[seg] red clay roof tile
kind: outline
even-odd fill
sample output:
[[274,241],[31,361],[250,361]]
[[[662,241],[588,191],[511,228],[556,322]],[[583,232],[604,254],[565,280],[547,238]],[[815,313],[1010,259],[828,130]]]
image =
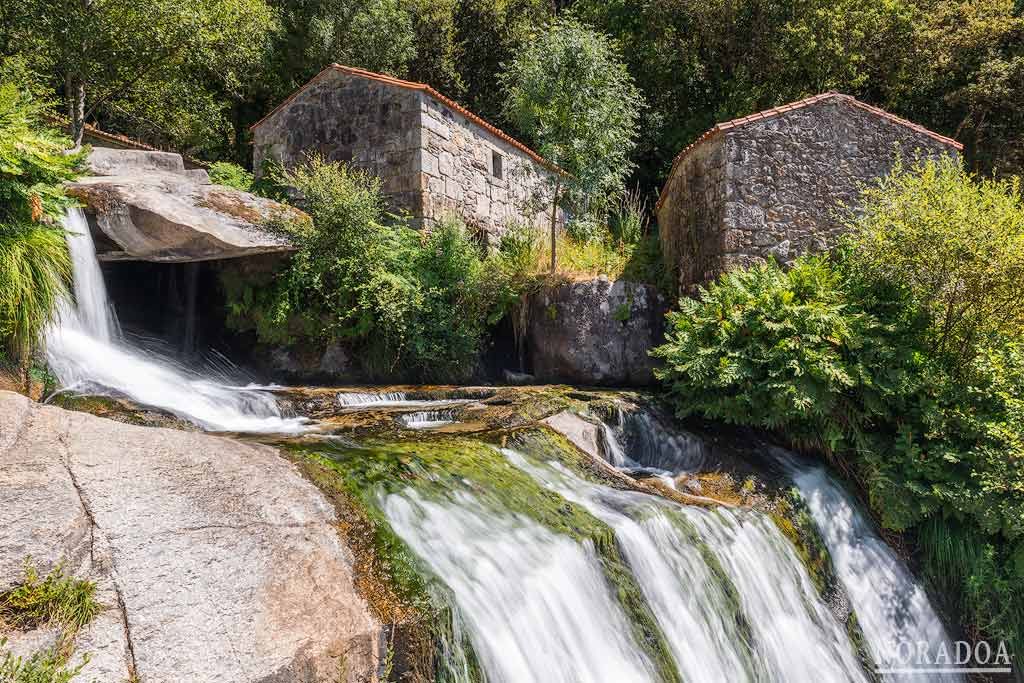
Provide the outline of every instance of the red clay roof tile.
[[770,118],[814,104],[825,99],[839,98],[855,106],[892,122],[912,129],[961,151],[964,146],[955,140],[934,132],[920,125],[899,117],[884,110],[860,101],[851,96],[834,91],[824,93],[808,97],[801,100],[765,110],[739,118],[717,124],[707,131],[677,154],[673,161],[668,177],[656,203],[655,210],[660,209],[665,197],[668,184],[679,163],[700,144],[722,132],[756,121]]
[[309,81],[297,90],[265,116],[250,127],[250,130],[254,130],[287,105],[302,92],[326,74],[336,71],[369,79],[406,89],[424,92],[444,105],[454,110],[500,139],[523,152],[546,168],[554,172],[565,174],[563,170],[508,134],[436,90],[427,84],[399,79],[391,76],[335,63],[326,67]]

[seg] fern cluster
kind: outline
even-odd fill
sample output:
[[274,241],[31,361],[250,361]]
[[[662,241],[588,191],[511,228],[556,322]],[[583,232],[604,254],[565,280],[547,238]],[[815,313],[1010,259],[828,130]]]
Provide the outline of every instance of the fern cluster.
[[803,257],[789,271],[771,263],[729,273],[699,292],[697,299],[682,299],[678,312],[670,314],[666,343],[653,353],[665,362],[658,372],[680,415],[698,414],[732,423],[770,429],[803,450],[822,452],[859,481],[883,526],[915,535],[929,580],[949,599],[949,606],[974,632],[1005,641],[1019,653],[1024,645],[1024,348],[1017,337],[995,331],[978,337],[970,349],[943,353],[934,341],[945,325],[905,281],[879,278],[843,249],[830,257]]

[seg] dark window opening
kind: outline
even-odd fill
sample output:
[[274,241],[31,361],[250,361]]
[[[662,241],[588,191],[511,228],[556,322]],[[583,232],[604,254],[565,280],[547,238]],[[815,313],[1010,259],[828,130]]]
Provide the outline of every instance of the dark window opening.
[[496,178],[500,179],[503,178],[503,158],[501,154],[495,151],[492,151],[492,175]]

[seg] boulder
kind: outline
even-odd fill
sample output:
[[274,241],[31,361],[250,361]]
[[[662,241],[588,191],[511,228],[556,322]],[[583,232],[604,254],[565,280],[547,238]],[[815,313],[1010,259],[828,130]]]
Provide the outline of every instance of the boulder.
[[[66,571],[96,581],[102,612],[76,637],[73,663],[86,653],[91,659],[76,682],[143,680],[147,683],[194,682],[344,681],[351,683],[376,680],[382,629],[354,587],[352,554],[339,538],[337,513],[323,495],[270,447],[203,434],[134,426],[31,402],[18,394],[0,391],[0,591],[19,582],[27,555],[43,573],[62,563]],[[34,632],[10,634],[11,648],[21,653],[47,645],[56,635],[44,628]]]
[[531,297],[528,326],[528,349],[533,373],[539,382],[563,382],[575,384],[618,386],[643,386],[653,382],[653,361],[647,352],[661,341],[664,327],[665,299],[654,286],[611,280],[603,276],[594,279],[571,281],[547,287]]
[[67,186],[67,192],[84,203],[93,231],[97,233],[97,253],[101,260],[141,260],[161,262],[184,262],[231,258],[271,252],[289,251],[294,248],[285,237],[267,230],[264,226],[271,220],[287,219],[302,220],[306,216],[296,209],[246,192],[210,183],[207,173],[201,169],[186,170],[181,156],[174,153],[96,148],[90,154],[88,166],[95,175],[83,177]]

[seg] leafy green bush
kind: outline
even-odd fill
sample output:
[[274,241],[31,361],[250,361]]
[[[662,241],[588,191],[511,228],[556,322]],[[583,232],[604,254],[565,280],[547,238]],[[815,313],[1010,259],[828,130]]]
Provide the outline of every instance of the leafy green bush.
[[680,415],[696,414],[777,431],[798,447],[827,453],[865,487],[873,510],[887,528],[916,532],[928,579],[954,596],[953,606],[969,626],[1006,641],[1018,652],[1024,644],[1024,348],[1020,341],[1020,247],[1024,232],[1024,206],[1014,183],[976,182],[949,162],[899,171],[869,195],[868,209],[855,226],[850,242],[827,258],[803,257],[786,272],[773,263],[728,273],[670,314],[666,344],[654,351],[666,364],[656,373],[666,385]]
[[47,106],[36,101],[20,84],[9,81],[0,83],[0,344],[6,345],[25,367],[40,333],[55,313],[57,301],[66,293],[71,277],[71,268],[60,220],[75,202],[64,194],[61,184],[75,176],[83,155],[64,155],[67,142],[41,122]]
[[236,164],[229,162],[219,161],[212,164],[208,171],[211,182],[248,192],[252,191],[254,180],[253,174]]
[[299,247],[285,273],[266,288],[254,288],[251,283],[227,282],[230,323],[239,329],[254,328],[262,341],[279,344],[308,339],[323,345],[338,341],[350,344],[370,376],[427,380],[455,380],[467,378],[474,370],[486,327],[503,313],[502,304],[512,297],[505,291],[506,272],[494,259],[485,259],[463,225],[454,219],[443,220],[426,235],[411,229],[401,217],[386,215],[380,192],[380,180],[363,172],[315,158],[307,164],[285,174],[282,181],[295,188],[312,221],[277,227],[288,231]]

